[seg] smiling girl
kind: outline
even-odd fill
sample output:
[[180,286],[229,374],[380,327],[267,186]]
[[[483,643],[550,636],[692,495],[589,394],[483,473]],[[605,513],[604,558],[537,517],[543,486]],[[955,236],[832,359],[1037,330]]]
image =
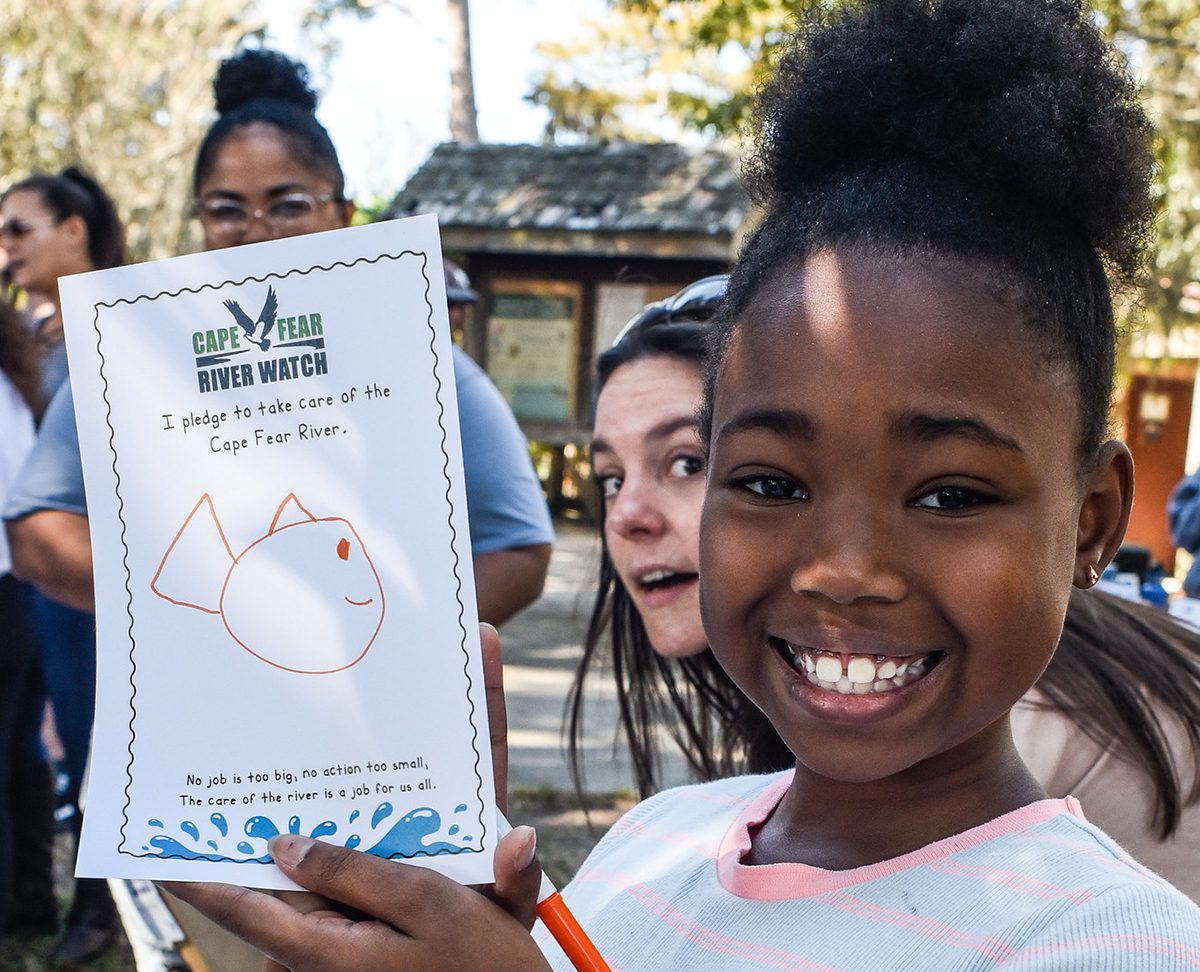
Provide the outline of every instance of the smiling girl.
[[[668,791],[637,806],[604,837],[564,895],[609,964],[624,969],[976,970],[980,969],[1175,970],[1200,968],[1200,910],[1087,822],[1073,798],[1047,799],[1012,745],[1009,710],[1036,683],[1058,644],[1071,589],[1091,587],[1120,544],[1133,492],[1129,450],[1106,435],[1115,336],[1109,285],[1133,277],[1151,220],[1149,129],[1135,92],[1078,0],[864,0],[800,31],[762,99],[752,185],[767,214],[736,265],[709,361],[702,423],[711,450],[700,538],[700,603],[712,652],[795,754],[795,770]],[[212,888],[192,895],[292,969],[540,969],[521,932],[537,882],[532,832],[519,827],[497,849],[497,896],[519,920],[446,880],[290,835],[270,848],[283,871],[303,885],[379,917],[377,921],[298,914],[272,899]],[[554,968],[571,966],[539,935]]]

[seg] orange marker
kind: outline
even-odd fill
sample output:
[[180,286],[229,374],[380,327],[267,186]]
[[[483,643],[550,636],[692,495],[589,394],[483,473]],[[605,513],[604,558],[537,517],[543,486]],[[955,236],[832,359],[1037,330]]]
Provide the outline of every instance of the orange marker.
[[[611,972],[610,968],[586,934],[549,878],[543,872],[537,907],[538,916],[571,962],[577,972]],[[500,837],[512,829],[504,815],[497,810]]]

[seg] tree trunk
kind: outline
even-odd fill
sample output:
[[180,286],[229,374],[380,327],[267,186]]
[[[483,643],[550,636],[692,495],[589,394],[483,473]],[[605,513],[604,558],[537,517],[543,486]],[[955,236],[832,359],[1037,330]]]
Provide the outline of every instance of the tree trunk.
[[451,98],[450,119],[451,138],[459,142],[474,143],[478,141],[477,115],[474,95],[473,74],[471,62],[469,28],[469,0],[447,0],[448,18],[448,49],[450,61]]

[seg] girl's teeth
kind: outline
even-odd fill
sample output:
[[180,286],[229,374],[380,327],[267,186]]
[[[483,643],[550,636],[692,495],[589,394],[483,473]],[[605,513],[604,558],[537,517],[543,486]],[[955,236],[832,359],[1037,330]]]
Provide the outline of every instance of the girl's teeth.
[[794,648],[790,643],[788,647],[795,666],[809,682],[829,691],[845,694],[865,694],[892,691],[923,676],[932,665],[930,654],[898,663],[884,656],[871,656],[857,655],[849,657]]
[[852,657],[846,667],[846,673],[851,683],[870,685],[876,680],[876,664],[869,658],[863,657]]

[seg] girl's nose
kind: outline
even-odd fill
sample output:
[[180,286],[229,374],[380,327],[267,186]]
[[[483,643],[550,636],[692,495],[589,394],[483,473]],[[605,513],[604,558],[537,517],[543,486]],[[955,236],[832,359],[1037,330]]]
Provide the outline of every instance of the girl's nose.
[[862,600],[892,602],[900,601],[907,592],[907,582],[892,548],[883,532],[862,521],[849,527],[843,518],[830,517],[833,523],[823,526],[814,525],[812,532],[804,539],[791,574],[790,585],[795,594],[821,597],[839,604],[850,604]]
[[667,521],[656,499],[656,492],[652,486],[627,479],[622,485],[606,514],[609,527],[621,536],[631,538],[640,535],[654,535],[662,532]]

